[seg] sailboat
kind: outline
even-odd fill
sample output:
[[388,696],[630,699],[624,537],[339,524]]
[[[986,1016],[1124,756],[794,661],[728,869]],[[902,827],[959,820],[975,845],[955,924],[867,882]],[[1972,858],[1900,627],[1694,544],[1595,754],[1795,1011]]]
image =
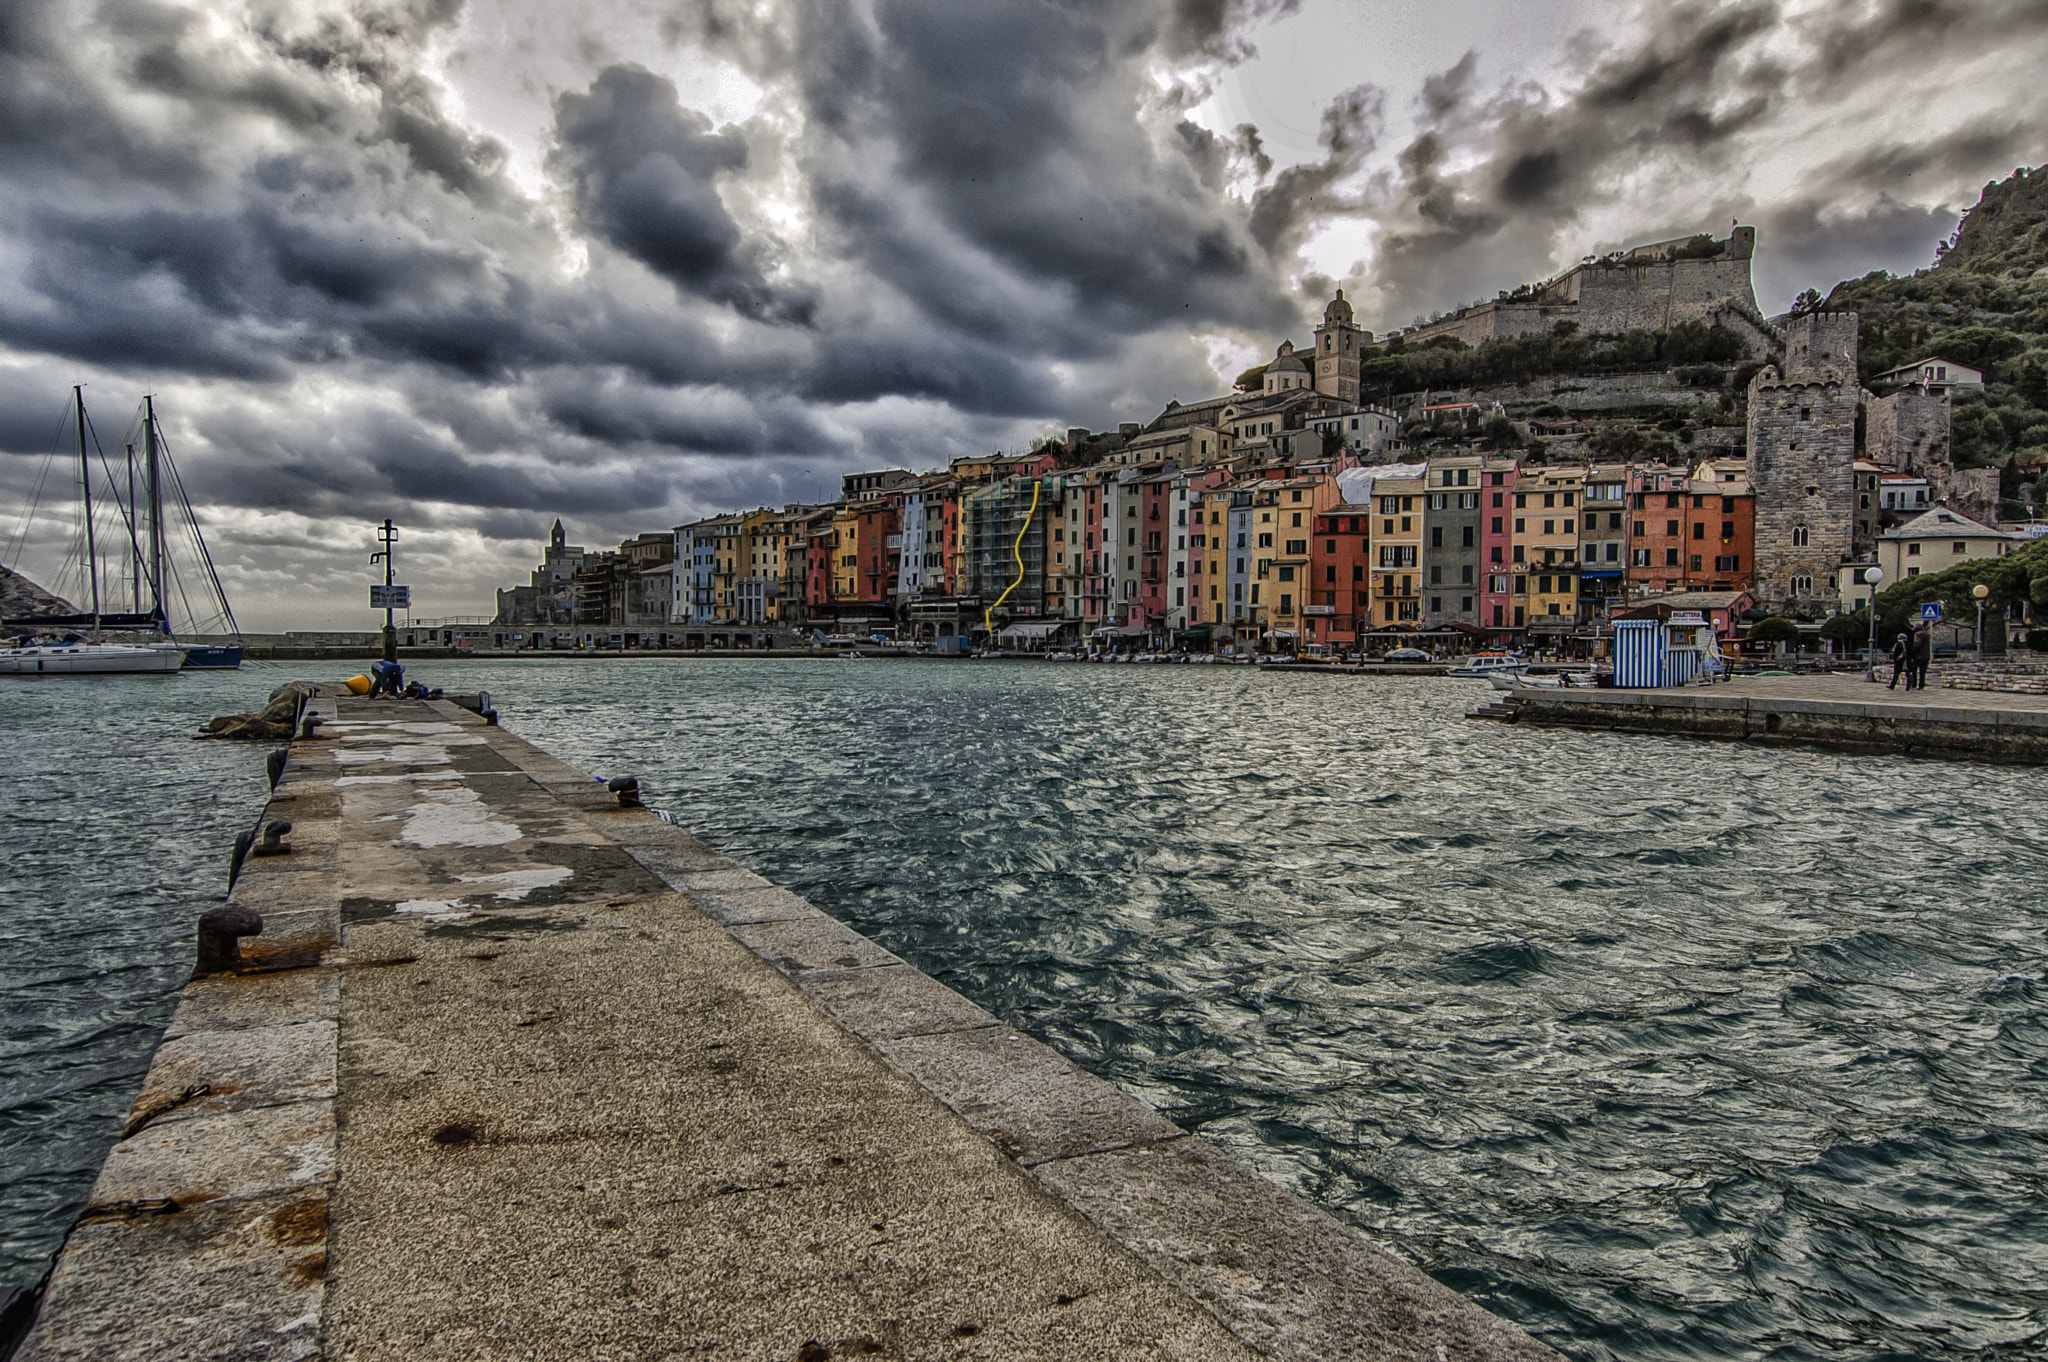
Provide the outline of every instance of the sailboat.
[[[231,632],[239,634],[213,564],[162,438],[151,396],[144,399],[145,458],[143,468],[148,507],[146,554],[140,534],[140,508],[134,485],[134,447],[129,445],[129,498],[124,507],[115,488],[112,497],[129,541],[132,611],[120,612],[104,609],[88,439],[89,425],[81,386],[74,386],[83,534],[83,573],[90,592],[91,611],[68,615],[40,615],[0,622],[17,646],[0,649],[0,674],[169,674],[185,668],[237,668],[243,660],[241,645],[180,644],[174,636],[166,604],[170,565],[164,533],[165,473],[183,506],[211,591]],[[131,636],[127,639],[107,639],[109,631]],[[65,633],[53,642],[46,635],[59,629]],[[149,608],[142,609],[146,588]]]

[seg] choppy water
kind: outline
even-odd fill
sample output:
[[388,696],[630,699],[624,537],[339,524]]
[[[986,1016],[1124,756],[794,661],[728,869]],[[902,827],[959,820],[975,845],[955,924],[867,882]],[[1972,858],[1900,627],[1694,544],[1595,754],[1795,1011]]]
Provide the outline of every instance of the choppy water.
[[238,830],[254,822],[266,787],[263,748],[191,739],[205,718],[249,708],[288,674],[252,668],[246,672],[134,677],[0,678],[0,1291],[38,1279],[80,1208],[137,1089],[191,965],[195,918],[224,896],[228,851]]
[[[696,832],[1360,1227],[1439,1277],[1580,1359],[2032,1357],[2048,1346],[2048,1109],[2048,860],[2033,770],[1806,753],[1467,723],[1473,682],[1262,675],[1238,668],[626,660],[422,666],[426,680],[492,690],[509,726],[597,774],[637,773],[649,797]],[[9,1183],[14,1183],[16,1091],[47,1051],[74,1113],[138,1075],[148,1036],[188,951],[182,915],[165,966],[147,932],[106,937],[104,960],[131,951],[129,992],[56,966],[38,996],[54,1019],[30,1035],[12,1022],[21,938],[7,944],[10,1028],[0,1070]],[[192,817],[210,891],[231,828],[252,814],[261,774],[248,774],[224,814]],[[8,858],[9,897],[64,874],[57,857],[23,877]],[[1,1207],[9,1246],[25,1243],[14,1189]],[[80,1048],[115,1053],[91,1087]]]

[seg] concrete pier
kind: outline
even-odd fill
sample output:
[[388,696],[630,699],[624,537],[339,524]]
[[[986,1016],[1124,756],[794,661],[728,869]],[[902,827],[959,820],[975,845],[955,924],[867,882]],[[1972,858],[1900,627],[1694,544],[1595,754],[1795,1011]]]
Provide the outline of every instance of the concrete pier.
[[447,702],[365,701],[323,691],[309,704],[318,735],[298,740],[259,825],[288,819],[287,852],[250,856],[228,906],[260,915],[262,932],[240,938],[236,965],[190,984],[85,1213],[60,1256],[21,1359],[274,1359],[1034,1358],[1555,1359],[1557,1355],[830,918],[523,740]]
[[1495,696],[1473,716],[1530,724],[1747,741],[1778,745],[1809,745],[1858,751],[2027,763],[2048,763],[2048,695],[1950,689],[1899,692],[1852,675],[1810,677],[1753,677],[1719,685],[1669,689],[1557,690],[1520,689]]

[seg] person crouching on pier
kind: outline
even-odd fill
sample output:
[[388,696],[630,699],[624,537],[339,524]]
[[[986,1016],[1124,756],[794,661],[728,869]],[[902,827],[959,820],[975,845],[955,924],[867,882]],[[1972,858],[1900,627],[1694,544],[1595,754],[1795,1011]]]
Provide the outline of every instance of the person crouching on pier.
[[1896,640],[1890,652],[1890,658],[1893,670],[1887,689],[1896,689],[1903,675],[1908,680],[1908,690],[1912,689],[1909,669],[1911,657],[1911,641],[1907,633],[1902,632],[1897,635]]
[[403,685],[403,666],[395,661],[380,661],[372,664],[370,671],[372,682],[370,698],[376,698],[387,694],[397,699],[402,693]]

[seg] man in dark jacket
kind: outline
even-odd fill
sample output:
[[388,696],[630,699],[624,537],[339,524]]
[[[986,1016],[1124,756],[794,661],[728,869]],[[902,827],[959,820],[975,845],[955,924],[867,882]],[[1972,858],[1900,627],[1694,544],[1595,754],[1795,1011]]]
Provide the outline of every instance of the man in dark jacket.
[[1911,659],[1909,689],[1926,689],[1928,671],[1932,658],[1933,648],[1931,626],[1924,621],[1915,631],[1911,643]]
[[1896,689],[1902,677],[1907,678],[1909,690],[1911,688],[1909,667],[1911,655],[1911,642],[1908,634],[1902,631],[1897,636],[1890,652],[1890,658],[1893,670],[1888,689]]

